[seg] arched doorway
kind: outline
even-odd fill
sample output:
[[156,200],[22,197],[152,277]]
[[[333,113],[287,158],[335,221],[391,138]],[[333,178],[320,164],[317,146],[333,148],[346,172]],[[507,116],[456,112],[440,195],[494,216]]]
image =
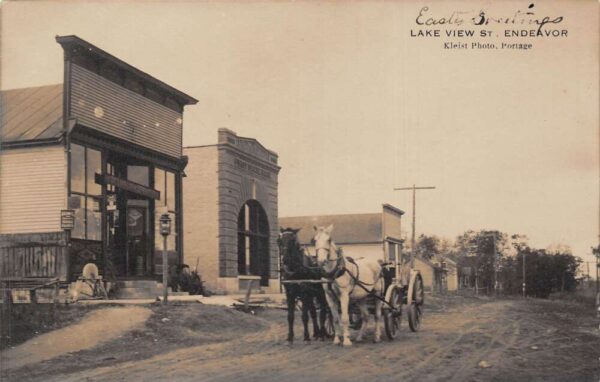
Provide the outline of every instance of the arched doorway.
[[262,206],[255,200],[250,200],[241,207],[238,216],[238,275],[252,275],[261,277],[260,286],[268,286],[270,269],[269,242],[269,225],[267,216]]

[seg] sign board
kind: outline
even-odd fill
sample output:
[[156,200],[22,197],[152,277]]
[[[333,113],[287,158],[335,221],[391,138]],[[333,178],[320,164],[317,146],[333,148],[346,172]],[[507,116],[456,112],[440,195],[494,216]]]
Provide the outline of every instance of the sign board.
[[70,231],[74,229],[75,215],[75,211],[71,209],[66,209],[68,210],[61,210],[61,229]]
[[107,174],[103,175],[95,173],[95,182],[99,184],[113,185],[118,188],[135,193],[142,196],[153,199],[158,200],[160,199],[160,192],[151,188],[114,176]]

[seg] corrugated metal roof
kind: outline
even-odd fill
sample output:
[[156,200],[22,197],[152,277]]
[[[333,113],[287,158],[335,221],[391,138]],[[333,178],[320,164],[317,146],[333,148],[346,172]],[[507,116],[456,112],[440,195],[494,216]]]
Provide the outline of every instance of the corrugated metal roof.
[[382,242],[382,213],[368,213],[366,214],[356,214],[334,215],[294,217],[287,217],[279,218],[279,226],[285,228],[301,228],[299,234],[299,239],[302,244],[309,244],[314,236],[313,226],[322,227],[326,227],[333,223],[332,239],[339,244],[352,244]]
[[7,90],[0,93],[0,142],[4,143],[54,138],[59,137],[62,131],[63,84]]

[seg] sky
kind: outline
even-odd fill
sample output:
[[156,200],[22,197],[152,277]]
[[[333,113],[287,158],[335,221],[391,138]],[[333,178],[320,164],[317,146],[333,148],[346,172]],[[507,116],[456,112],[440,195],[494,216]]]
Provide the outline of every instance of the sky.
[[[542,248],[558,244],[569,245],[575,254],[590,262],[590,247],[598,244],[599,222],[598,2],[592,1],[535,3],[536,15],[563,16],[562,23],[543,27],[568,31],[567,38],[506,38],[476,39],[411,37],[411,32],[436,28],[416,25],[416,17],[424,6],[429,7],[427,14],[439,20],[455,11],[473,12],[483,9],[490,15],[510,15],[527,7],[527,2],[464,1],[460,2],[329,1],[171,2],[5,2],[1,4],[0,88],[6,89],[62,82],[62,50],[53,37],[74,34],[200,100],[196,106],[187,107],[184,116],[184,146],[216,143],[218,127],[228,127],[242,136],[252,137],[279,154],[279,216],[379,212],[383,203],[391,203],[407,212],[403,228],[410,231],[411,193],[392,189],[414,185],[437,187],[417,194],[417,235],[423,233],[453,238],[466,230],[492,229],[528,235],[531,245]],[[480,49],[443,49],[443,42],[478,42],[532,42],[530,50]],[[466,25],[443,25],[440,30],[474,29]],[[505,27],[488,27],[501,35]]]

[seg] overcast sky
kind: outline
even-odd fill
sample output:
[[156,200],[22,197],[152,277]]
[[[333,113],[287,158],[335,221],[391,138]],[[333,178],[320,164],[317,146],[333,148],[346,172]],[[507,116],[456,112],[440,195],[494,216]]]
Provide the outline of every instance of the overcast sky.
[[455,3],[357,2],[145,3],[79,3],[65,2],[3,3],[1,26],[1,89],[43,85],[62,81],[62,50],[53,37],[73,33],[200,100],[198,105],[186,108],[184,119],[184,145],[215,143],[218,127],[228,127],[243,136],[253,137],[280,155],[279,199],[280,216],[380,211],[381,203],[390,203],[407,211],[404,228],[410,230],[411,192],[393,192],[393,187],[416,185],[438,187],[417,194],[417,232],[452,238],[468,229],[492,229],[528,235],[533,246],[543,247],[559,243],[571,246],[576,255],[584,256],[598,241],[598,117],[598,9],[596,1],[536,4],[537,15],[564,16],[562,24],[544,28],[569,30],[566,38],[493,39],[487,41],[533,42],[533,50],[442,50],[443,41],[470,42],[478,40],[409,37],[420,8],[427,4],[435,16],[447,16],[454,10],[484,9],[490,14],[511,15],[526,3],[467,2]]

